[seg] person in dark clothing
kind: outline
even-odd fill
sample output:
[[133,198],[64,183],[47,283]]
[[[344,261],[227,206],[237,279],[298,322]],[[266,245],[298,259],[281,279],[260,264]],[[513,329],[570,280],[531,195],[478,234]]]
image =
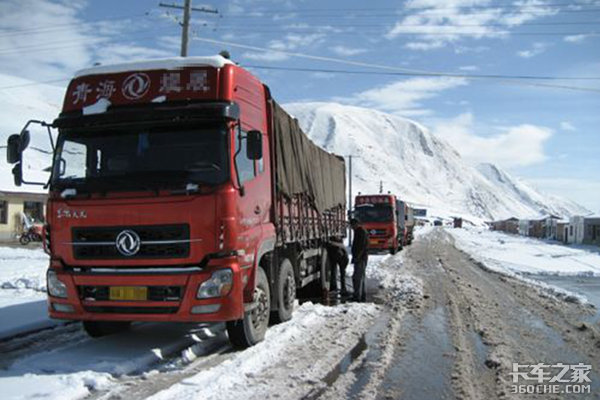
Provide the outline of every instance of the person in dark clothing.
[[331,291],[338,291],[337,282],[337,274],[338,266],[340,271],[341,293],[342,296],[347,296],[348,292],[346,287],[345,274],[346,267],[349,262],[348,255],[345,247],[341,241],[331,241],[328,246],[328,254],[330,258],[331,271],[330,286]]
[[353,283],[354,294],[353,299],[356,301],[366,301],[366,282],[365,273],[368,260],[368,233],[365,228],[359,225],[359,221],[354,218],[349,222],[354,232],[354,239],[352,245],[352,263],[354,264]]

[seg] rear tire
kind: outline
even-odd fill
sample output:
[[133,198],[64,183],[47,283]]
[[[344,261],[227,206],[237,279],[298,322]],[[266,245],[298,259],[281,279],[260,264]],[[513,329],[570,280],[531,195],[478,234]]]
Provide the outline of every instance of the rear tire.
[[31,240],[28,234],[23,234],[19,237],[19,241],[21,245],[27,245]]
[[289,259],[286,258],[282,260],[279,270],[276,289],[278,297],[278,310],[273,312],[271,315],[271,319],[273,324],[284,322],[290,320],[292,317],[293,309],[296,298],[296,285],[294,273],[292,265]]
[[131,322],[127,321],[83,321],[83,325],[84,329],[88,335],[94,338],[110,335],[125,331],[129,329]]
[[263,340],[269,323],[270,307],[270,290],[268,280],[266,274],[262,268],[257,267],[257,279],[254,299],[257,303],[252,310],[245,312],[243,319],[234,321],[228,321],[226,325],[229,338],[230,341],[235,348],[242,349],[252,346]]

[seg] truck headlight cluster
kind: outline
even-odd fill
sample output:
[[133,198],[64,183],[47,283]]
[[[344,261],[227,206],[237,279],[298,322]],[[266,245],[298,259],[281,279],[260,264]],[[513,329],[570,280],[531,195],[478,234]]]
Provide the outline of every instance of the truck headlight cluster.
[[221,269],[212,273],[211,277],[200,285],[197,292],[197,299],[204,299],[227,296],[231,290],[233,282],[233,271],[230,269]]
[[56,273],[52,268],[47,271],[47,286],[48,294],[53,297],[62,298],[68,298],[67,291],[67,287],[63,282],[59,280]]

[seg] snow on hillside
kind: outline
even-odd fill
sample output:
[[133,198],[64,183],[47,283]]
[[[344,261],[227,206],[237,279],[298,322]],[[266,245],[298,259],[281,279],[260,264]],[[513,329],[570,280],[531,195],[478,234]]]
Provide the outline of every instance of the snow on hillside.
[[[381,179],[385,191],[390,191],[415,204],[427,207],[437,216],[461,215],[466,217],[473,216],[483,219],[505,218],[510,216],[527,217],[549,213],[557,213],[563,216],[585,212],[583,208],[572,203],[541,194],[493,166],[479,170],[467,164],[449,144],[433,135],[425,128],[416,122],[370,109],[331,103],[291,103],[284,107],[298,119],[303,129],[316,143],[337,154],[358,156],[353,159],[353,193],[378,193]],[[491,171],[499,171],[495,176]]]
[[[32,81],[7,75],[0,74],[0,92],[0,191],[18,192],[22,191],[33,192],[46,192],[41,186],[30,185],[19,187],[14,186],[11,170],[11,166],[6,163],[6,141],[9,136],[20,131],[28,120],[35,119],[51,122],[56,118],[60,110],[64,93],[64,88],[42,84],[36,84],[32,85]],[[46,132],[35,126],[31,130],[31,140],[30,147],[26,152],[25,158],[28,162],[29,170],[24,168],[24,178],[47,180],[47,174],[37,172],[49,165],[51,146]]]
[[499,191],[503,192],[503,196],[515,196],[524,198],[526,202],[530,203],[539,209],[543,213],[564,216],[573,214],[584,215],[589,214],[589,210],[572,201],[536,191],[535,189],[518,179],[511,176],[505,171],[495,165],[487,163],[482,163],[476,167]]

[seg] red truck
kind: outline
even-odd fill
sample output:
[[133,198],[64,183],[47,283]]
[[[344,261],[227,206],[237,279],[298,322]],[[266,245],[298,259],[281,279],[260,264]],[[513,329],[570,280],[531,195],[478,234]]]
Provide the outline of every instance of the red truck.
[[225,322],[231,343],[238,347],[248,347],[262,340],[269,323],[290,320],[296,296],[319,297],[329,284],[327,244],[346,236],[344,159],[323,150],[310,141],[297,124],[272,98],[268,87],[243,68],[220,56],[179,58],[91,68],[79,72],[68,85],[61,114],[51,124],[31,120],[19,134],[9,137],[6,155],[18,184],[24,182],[22,153],[29,143],[29,125],[37,124],[58,130],[50,179],[44,244],[51,257],[47,277],[49,314],[53,318],[83,321],[84,328],[95,337],[125,329],[133,321]]
[[375,195],[358,195],[355,199],[355,205],[354,216],[359,220],[361,225],[369,232],[369,251],[376,252],[388,251],[392,254],[394,254],[405,246],[411,244],[413,238],[412,233],[414,225],[414,219],[412,215],[412,210],[404,201],[398,200],[396,196],[392,194],[379,194]]

